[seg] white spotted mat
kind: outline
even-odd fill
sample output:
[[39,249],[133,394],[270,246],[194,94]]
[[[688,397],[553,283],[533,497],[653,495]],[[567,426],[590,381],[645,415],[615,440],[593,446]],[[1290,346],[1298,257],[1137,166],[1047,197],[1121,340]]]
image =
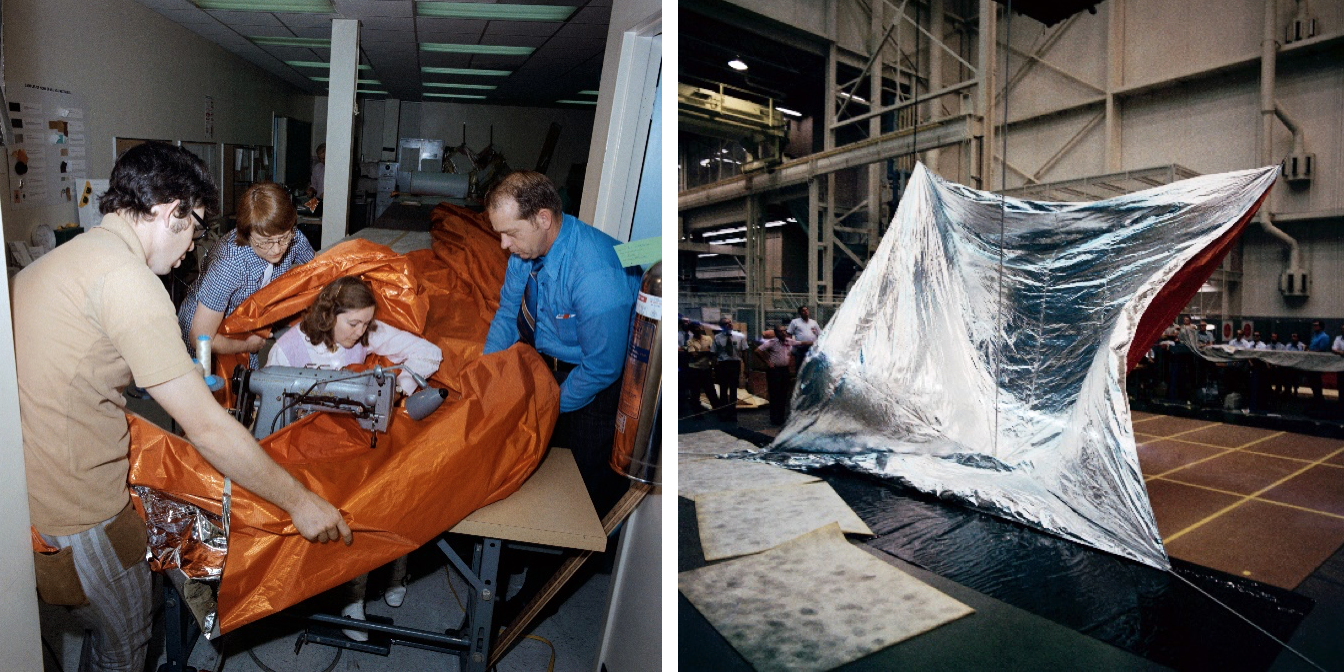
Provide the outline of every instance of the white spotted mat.
[[833,669],[972,613],[972,609],[849,543],[836,523],[783,543],[771,550],[686,572],[679,576],[679,590],[755,669],[763,672],[778,670],[804,671]]

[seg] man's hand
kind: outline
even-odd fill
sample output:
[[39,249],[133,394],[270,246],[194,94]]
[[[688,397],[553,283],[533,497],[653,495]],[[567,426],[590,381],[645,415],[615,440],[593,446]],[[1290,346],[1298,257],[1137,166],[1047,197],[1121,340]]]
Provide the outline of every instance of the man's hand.
[[297,530],[305,539],[323,543],[341,538],[349,545],[352,541],[352,532],[337,509],[298,482],[263,451],[247,430],[214,401],[199,372],[192,371],[169,381],[147,388],[152,397],[183,427],[187,437],[205,460],[240,486],[285,510],[290,516]]
[[336,508],[314,493],[305,490],[306,494],[294,508],[288,511],[297,530],[307,541],[322,543],[342,538],[347,546],[351,544],[353,539],[352,532],[340,513]]

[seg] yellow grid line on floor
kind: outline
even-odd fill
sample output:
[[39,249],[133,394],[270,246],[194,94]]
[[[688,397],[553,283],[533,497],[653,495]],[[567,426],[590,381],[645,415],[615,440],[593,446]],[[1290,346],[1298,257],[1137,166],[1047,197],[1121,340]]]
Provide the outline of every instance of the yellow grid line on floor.
[[[1249,496],[1250,500],[1299,510],[1323,515],[1344,520],[1344,515],[1319,510],[1288,503],[1253,496]],[[1168,478],[1153,477],[1145,481],[1160,480],[1165,482],[1178,484],[1199,489],[1237,497],[1249,497],[1243,494],[1203,485],[1184,482]]]
[[1154,439],[1171,439],[1171,440],[1194,445],[1225,450],[1240,450],[1260,442],[1287,433],[1281,431],[1274,434],[1237,446],[1232,447],[1213,444],[1181,438],[1162,437],[1151,435],[1144,436],[1150,436]]
[[[1145,433],[1135,432],[1136,435],[1150,436],[1154,438],[1172,438],[1184,435],[1193,432],[1209,428],[1224,423],[1214,422],[1209,422],[1209,424],[1169,435],[1160,435]],[[1174,417],[1172,416],[1162,416],[1165,417]]]
[[1344,452],[1344,448],[1341,448],[1323,457],[1315,462],[1311,463],[1271,484],[1248,495],[1244,495],[1242,500],[1229,505],[1165,539],[1164,543],[1170,543],[1184,535],[1204,525],[1231,510],[1286,482],[1304,473],[1316,465],[1321,464],[1339,454]]

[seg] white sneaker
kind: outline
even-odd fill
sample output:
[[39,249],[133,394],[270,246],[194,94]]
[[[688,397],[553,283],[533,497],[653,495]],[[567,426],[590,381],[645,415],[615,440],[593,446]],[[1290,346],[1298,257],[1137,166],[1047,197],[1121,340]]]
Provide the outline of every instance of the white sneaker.
[[[363,600],[348,604],[341,611],[342,616],[359,620],[366,620]],[[342,629],[343,633],[352,640],[360,642],[364,642],[368,640],[368,633],[362,630]]]
[[384,593],[384,600],[388,606],[395,608],[399,607],[403,604],[407,590],[406,586],[407,556],[402,556],[393,562],[388,586]]

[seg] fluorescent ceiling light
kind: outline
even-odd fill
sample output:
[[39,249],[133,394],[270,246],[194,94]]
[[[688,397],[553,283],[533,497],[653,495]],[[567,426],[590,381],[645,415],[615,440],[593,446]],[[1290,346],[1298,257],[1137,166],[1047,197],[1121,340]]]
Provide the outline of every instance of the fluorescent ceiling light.
[[783,114],[791,116],[800,118],[803,116],[801,113],[791,109],[782,107],[776,107],[776,110]]
[[427,52],[456,53],[515,56],[526,56],[535,51],[534,47],[490,45],[480,45],[437,43],[420,43],[420,49]]
[[512,74],[512,71],[504,70],[496,70],[464,68],[432,67],[426,66],[421,68],[423,73],[434,74],[477,75],[478,76],[508,76]]
[[597,101],[591,100],[578,100],[563,99],[555,101],[558,103],[576,104],[585,105],[596,105]]
[[861,97],[857,96],[844,92],[840,92],[837,94],[841,97],[853,100],[853,101],[866,104],[868,101]]
[[497,88],[497,85],[472,84],[454,83],[434,82],[423,82],[423,85],[427,87],[450,88],[484,90],[493,90]]
[[[326,69],[330,69],[330,64],[326,62],[293,60],[295,61],[285,61],[286,64],[295,67],[306,67]],[[359,64],[357,69],[364,70],[370,70],[371,66],[363,64]]]
[[717,230],[705,233],[703,237],[707,238],[713,236],[725,235],[744,232],[747,228],[743,227],[732,227],[734,228],[729,228]]
[[334,9],[330,0],[192,0],[199,9],[209,10],[254,11],[290,13],[312,13],[327,14],[334,13]]
[[595,95],[593,96],[599,95],[599,90],[583,90],[578,92],[578,95]]
[[465,3],[461,2],[437,2],[420,0],[416,2],[416,12],[417,16],[493,20],[548,21],[557,22],[567,20],[576,8],[571,6]]
[[487,98],[486,96],[482,95],[460,94],[447,93],[429,92],[422,94],[427,97],[436,97],[447,98],[466,99],[483,100]]
[[700,258],[714,257],[721,256],[717,253],[703,253],[696,255]]
[[324,38],[280,37],[256,36],[251,36],[247,38],[254,43],[259,45],[278,46],[288,46],[318,48],[330,48],[330,38]]
[[[381,82],[375,79],[358,79],[356,84],[381,85]],[[325,82],[329,82],[329,77],[309,77],[314,81]]]
[[356,93],[360,94],[383,95],[388,95],[387,91],[357,89]]
[[748,69],[747,64],[741,60],[737,58],[729,61],[728,65],[735,70],[740,71],[744,71]]
[[712,242],[708,244],[715,245],[727,245],[729,244],[745,242],[747,240],[744,238],[733,238],[717,241]]

